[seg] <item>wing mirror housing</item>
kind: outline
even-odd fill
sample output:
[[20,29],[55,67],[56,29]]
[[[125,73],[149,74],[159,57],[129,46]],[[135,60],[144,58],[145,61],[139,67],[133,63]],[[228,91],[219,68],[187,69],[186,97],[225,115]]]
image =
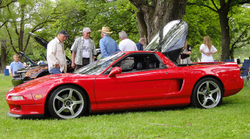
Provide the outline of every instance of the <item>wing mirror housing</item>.
[[111,78],[116,76],[116,74],[121,74],[122,73],[122,69],[119,67],[114,67],[110,72],[108,76],[111,77]]

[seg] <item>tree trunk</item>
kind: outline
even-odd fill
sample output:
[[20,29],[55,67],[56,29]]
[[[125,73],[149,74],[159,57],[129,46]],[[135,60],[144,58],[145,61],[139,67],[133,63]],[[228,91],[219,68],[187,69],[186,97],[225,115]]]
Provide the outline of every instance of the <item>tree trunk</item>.
[[219,15],[221,28],[222,36],[222,50],[221,61],[225,61],[225,59],[229,59],[230,53],[230,39],[229,32],[228,17],[227,18],[228,14],[228,12],[226,9],[224,10],[219,11]]
[[1,63],[0,72],[3,73],[3,70],[6,69],[6,63],[7,53],[6,44],[6,40],[1,40]]
[[140,38],[145,38],[146,40],[145,44],[148,44],[148,42],[146,38],[147,38],[147,28],[146,24],[144,20],[144,17],[142,12],[137,12],[137,15],[136,15],[138,23],[138,27],[140,36]]
[[[19,48],[19,52],[22,51],[20,52],[25,52],[23,50],[23,46],[24,32],[24,19],[25,21],[24,16],[25,12],[24,14],[24,9],[26,5],[22,5],[21,8],[21,16],[20,27],[19,36],[17,33],[18,37],[18,42]],[[24,57],[20,56],[20,61],[23,62],[23,58]]]
[[[150,42],[150,41],[157,32],[167,23],[173,20],[182,19],[184,14],[185,14],[185,11],[187,0],[152,0],[152,2],[150,3],[146,0],[130,0],[130,2],[138,8],[139,12],[141,12],[144,16],[144,20],[146,24],[147,32],[147,41]],[[141,19],[137,18],[138,22],[139,23]]]
[[230,49],[230,54],[229,59],[234,59],[234,49]]

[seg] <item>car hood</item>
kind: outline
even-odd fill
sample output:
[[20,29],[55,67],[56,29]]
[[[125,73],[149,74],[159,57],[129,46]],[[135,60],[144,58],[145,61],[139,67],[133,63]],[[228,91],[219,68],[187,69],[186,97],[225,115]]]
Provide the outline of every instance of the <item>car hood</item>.
[[39,36],[33,33],[29,32],[29,33],[36,41],[37,42],[46,49],[47,49],[47,47],[48,41],[45,40]]
[[57,74],[49,75],[34,79],[35,80],[31,80],[15,87],[14,89],[23,88],[32,88],[38,86],[36,85],[41,86],[43,86],[45,84],[57,84],[64,83],[68,82],[67,83],[72,81],[73,82],[76,78],[80,77],[78,78],[86,78],[86,79],[91,77],[92,79],[93,77],[93,75],[76,74],[69,73],[66,73],[62,74]]
[[150,42],[146,47],[145,50],[148,51],[157,51],[161,52],[166,56],[173,62],[176,63],[182,49],[183,49],[186,39],[188,29],[188,25],[185,21],[181,20],[175,20],[168,23],[162,28],[159,31],[153,38]]

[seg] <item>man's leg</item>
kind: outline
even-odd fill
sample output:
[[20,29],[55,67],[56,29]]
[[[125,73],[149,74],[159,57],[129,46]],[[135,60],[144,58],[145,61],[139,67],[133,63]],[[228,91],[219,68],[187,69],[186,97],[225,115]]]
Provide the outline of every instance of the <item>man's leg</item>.
[[60,74],[61,73],[60,68],[54,68],[50,70],[50,73],[53,74]]

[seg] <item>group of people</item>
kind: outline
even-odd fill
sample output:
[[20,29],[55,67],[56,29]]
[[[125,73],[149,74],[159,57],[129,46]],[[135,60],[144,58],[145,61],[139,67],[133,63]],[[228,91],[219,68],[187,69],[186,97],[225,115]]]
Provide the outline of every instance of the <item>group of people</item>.
[[[119,32],[119,37],[122,41],[117,45],[116,41],[109,36],[113,32],[110,32],[110,27],[102,27],[102,30],[98,30],[101,34],[102,38],[99,42],[101,51],[101,58],[107,57],[119,51],[139,51],[143,50],[143,46],[146,40],[142,37],[136,45],[132,40],[131,41],[128,37],[125,31]],[[96,48],[93,40],[90,38],[91,30],[89,27],[85,27],[82,32],[83,36],[76,39],[75,40],[71,48],[72,54],[72,62],[71,67],[76,70],[94,61],[96,53]],[[65,57],[64,45],[63,43],[69,35],[66,30],[61,30],[56,37],[49,42],[47,46],[47,53],[48,69],[51,74],[65,73],[67,72],[66,55]],[[209,37],[205,35],[203,44],[200,47],[200,51],[202,54],[201,62],[214,62],[212,54],[216,53],[217,49],[213,46]],[[180,62],[182,64],[187,64],[191,63],[190,57],[191,51],[191,47],[186,40],[182,53],[181,51]],[[10,69],[13,77],[15,71],[23,67],[22,63],[18,61],[19,57],[16,53],[13,57],[14,61],[10,65]]]
[[[99,41],[101,53],[101,58],[104,58],[109,56],[119,51],[134,51],[143,50],[143,46],[145,42],[145,38],[140,38],[139,43],[135,44],[132,40],[129,39],[125,31],[123,31],[119,32],[119,37],[122,41],[118,45],[114,39],[112,39],[109,35],[113,32],[111,32],[109,27],[102,27],[102,30],[99,30],[100,34],[101,32],[102,39]],[[93,40],[91,39],[90,38],[91,30],[89,27],[85,27],[82,32],[83,36],[76,39],[75,40],[71,48],[72,54],[72,62],[71,67],[75,69],[76,70],[94,61],[96,53],[96,48]],[[48,43],[47,49],[47,53],[48,69],[51,74],[57,74],[59,73],[66,72],[67,68],[64,49],[63,43],[69,35],[68,35],[67,31],[63,30],[61,31],[60,31],[57,37],[56,37]]]
[[[201,44],[200,49],[201,54],[202,52],[201,62],[214,62],[214,60],[212,54],[218,53],[217,52],[217,50],[212,44],[209,36],[205,36],[204,39],[203,44]],[[186,40],[183,50],[181,53],[180,58],[180,64],[187,64],[191,63],[191,59],[190,57],[191,51],[191,47],[188,43],[187,40]]]

